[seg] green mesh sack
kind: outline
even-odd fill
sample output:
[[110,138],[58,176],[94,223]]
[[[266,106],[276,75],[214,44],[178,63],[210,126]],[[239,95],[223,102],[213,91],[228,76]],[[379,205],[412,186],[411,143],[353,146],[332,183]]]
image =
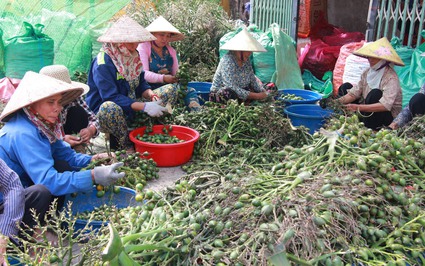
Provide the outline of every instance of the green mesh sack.
[[10,38],[5,41],[4,48],[4,55],[5,75],[8,77],[21,79],[27,71],[32,71],[37,72],[44,66],[53,64],[54,58],[54,40],[42,32],[44,25],[40,24],[33,26],[30,23],[24,22],[25,34]]

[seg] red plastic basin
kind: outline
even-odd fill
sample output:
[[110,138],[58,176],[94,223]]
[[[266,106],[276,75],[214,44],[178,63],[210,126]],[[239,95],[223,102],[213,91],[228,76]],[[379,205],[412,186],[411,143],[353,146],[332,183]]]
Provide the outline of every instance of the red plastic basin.
[[[184,164],[190,160],[193,154],[194,146],[195,142],[199,139],[199,132],[191,128],[177,125],[172,125],[172,129],[168,135],[175,136],[180,140],[184,140],[184,142],[168,144],[159,144],[141,141],[136,138],[137,135],[143,135],[145,131],[146,127],[138,128],[130,132],[129,136],[131,141],[135,144],[136,151],[140,153],[140,157],[147,159],[151,158],[156,162],[158,167],[167,167],[178,166]],[[150,135],[157,134],[164,134],[162,130],[164,126],[162,125],[153,125]],[[142,154],[146,152],[150,153],[147,157]]]

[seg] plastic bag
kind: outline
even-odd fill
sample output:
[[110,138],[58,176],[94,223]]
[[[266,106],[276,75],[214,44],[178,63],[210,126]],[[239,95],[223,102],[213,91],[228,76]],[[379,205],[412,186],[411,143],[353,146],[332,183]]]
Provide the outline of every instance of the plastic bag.
[[269,28],[264,34],[262,34],[258,40],[263,47],[268,51],[265,52],[253,53],[253,62],[255,74],[263,83],[271,81],[274,74],[276,70],[275,50],[272,33]]
[[308,69],[314,76],[318,77],[322,77],[327,71],[331,71],[334,69],[336,61],[339,55],[340,46],[330,46],[319,39],[315,39],[310,45],[307,49],[307,45],[303,52],[304,55],[302,55],[304,58],[302,64],[302,70]]
[[37,24],[33,27],[30,23],[24,22],[25,34],[10,38],[5,41],[4,49],[5,75],[10,78],[16,78],[21,79],[27,71],[39,72],[42,67],[53,64],[54,58],[54,40],[42,33],[44,26],[41,24]]
[[410,63],[403,67],[398,66],[394,67],[395,70],[399,77],[402,90],[403,99],[402,102],[404,108],[409,102],[412,96],[417,93],[425,82],[425,58],[420,54],[425,51],[425,47],[419,46],[421,47],[412,50],[411,58]]
[[303,89],[304,87],[300,68],[298,64],[297,57],[296,49],[292,38],[281,30],[278,24],[273,23],[270,27],[272,34],[276,53],[275,51],[276,70],[271,80],[280,89],[285,89],[289,88],[298,89]]
[[309,89],[310,89],[319,93],[323,94],[323,98],[327,98],[328,97],[332,94],[333,90],[332,81],[332,71],[328,71],[324,73],[326,74],[322,77],[322,80],[317,79],[310,71],[306,70],[303,71],[302,78],[303,80],[305,85],[309,87]]

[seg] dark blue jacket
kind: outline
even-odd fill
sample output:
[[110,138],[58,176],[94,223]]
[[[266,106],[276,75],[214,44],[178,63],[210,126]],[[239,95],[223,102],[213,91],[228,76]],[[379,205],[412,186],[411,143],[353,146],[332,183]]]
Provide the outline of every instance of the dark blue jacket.
[[[85,99],[91,110],[95,113],[97,113],[101,104],[106,101],[111,101],[119,105],[123,110],[128,119],[132,119],[135,115],[135,111],[131,109],[131,104],[136,101],[128,97],[130,88],[130,86],[128,82],[118,71],[109,55],[101,51],[93,61],[88,76],[88,83],[90,90],[87,94]],[[142,72],[140,76],[140,81],[138,86],[136,89],[136,97],[140,98],[143,92],[150,88],[150,87],[144,78],[144,72]]]

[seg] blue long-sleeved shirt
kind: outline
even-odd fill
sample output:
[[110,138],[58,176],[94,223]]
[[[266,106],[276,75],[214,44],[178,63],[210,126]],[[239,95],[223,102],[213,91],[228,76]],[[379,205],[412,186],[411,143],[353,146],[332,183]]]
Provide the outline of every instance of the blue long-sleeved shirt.
[[[129,83],[118,71],[109,55],[101,51],[92,62],[88,77],[88,84],[90,89],[86,96],[86,101],[92,111],[97,113],[101,104],[106,101],[112,101],[122,108],[126,116],[130,119],[134,117],[135,111],[131,109],[131,104],[135,102],[136,100],[129,97],[130,87]],[[139,83],[135,91],[137,99],[141,97],[143,92],[150,88],[150,87],[144,78],[144,72],[141,72]]]
[[[33,184],[41,184],[47,187],[53,195],[58,196],[76,192],[86,191],[90,191],[93,185],[90,170],[78,171],[90,163],[92,156],[76,153],[66,141],[59,140],[51,144],[45,135],[31,122],[23,111],[18,111],[3,127],[0,131],[0,156],[11,169],[17,173],[24,187],[27,187]],[[60,174],[54,167],[55,160],[60,160],[68,162],[76,171],[67,171]]]
[[25,201],[25,193],[21,183],[17,174],[10,169],[3,160],[0,159],[0,192],[2,193],[4,202],[3,204],[4,210],[2,214],[0,214],[0,233],[5,236],[11,237],[12,236],[16,236],[18,232],[18,226],[22,219],[24,213]]

